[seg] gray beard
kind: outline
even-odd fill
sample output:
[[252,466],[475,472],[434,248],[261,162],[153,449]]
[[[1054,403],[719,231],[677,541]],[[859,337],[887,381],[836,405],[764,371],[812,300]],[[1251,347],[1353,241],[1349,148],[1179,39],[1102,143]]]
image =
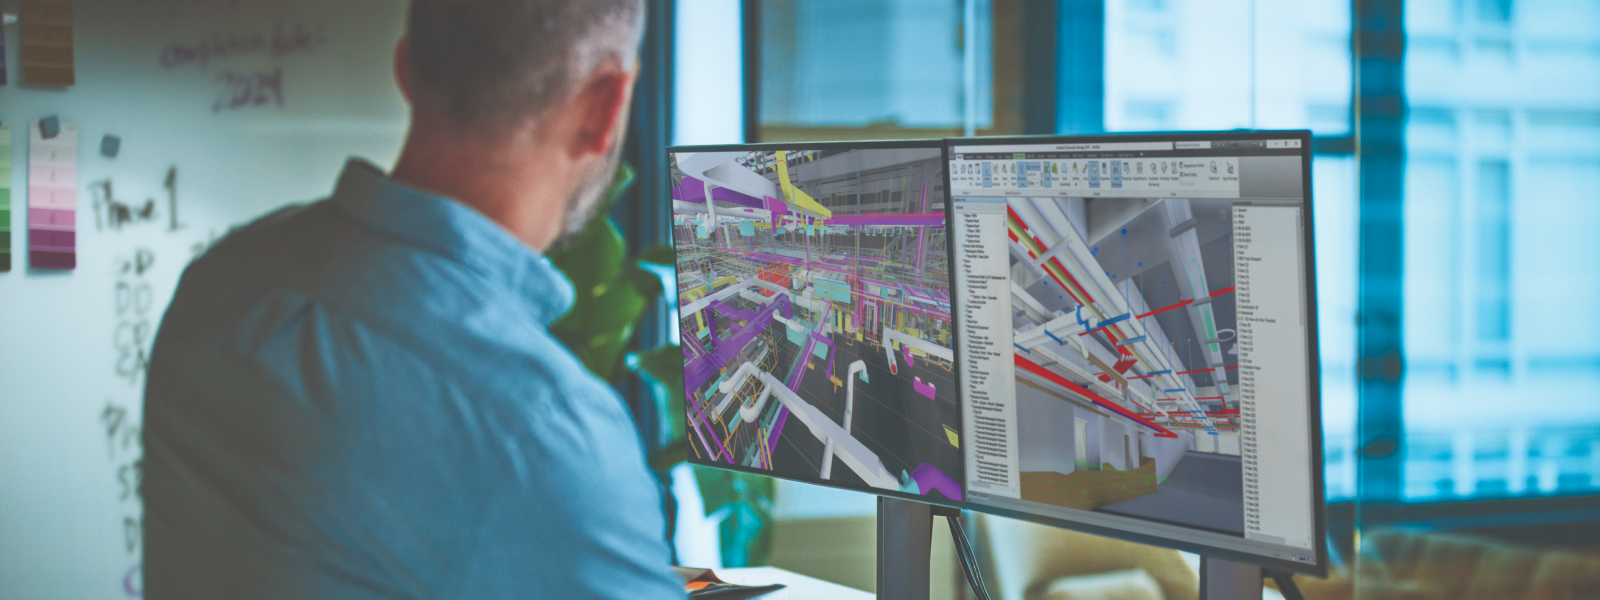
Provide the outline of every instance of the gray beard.
[[569,199],[562,216],[563,226],[561,234],[551,246],[551,250],[559,250],[570,244],[595,216],[599,206],[608,190],[619,160],[621,144],[615,144],[608,157],[599,162],[582,180]]

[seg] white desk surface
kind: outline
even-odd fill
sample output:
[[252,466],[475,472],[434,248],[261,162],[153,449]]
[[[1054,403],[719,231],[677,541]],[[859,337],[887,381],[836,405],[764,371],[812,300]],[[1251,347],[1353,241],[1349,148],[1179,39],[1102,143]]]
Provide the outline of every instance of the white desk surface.
[[876,598],[874,594],[809,577],[774,567],[750,567],[742,568],[714,569],[715,574],[724,581],[744,585],[761,585],[777,583],[786,584],[785,588],[765,595],[759,596],[759,600],[809,600],[813,599],[844,600],[868,600]]

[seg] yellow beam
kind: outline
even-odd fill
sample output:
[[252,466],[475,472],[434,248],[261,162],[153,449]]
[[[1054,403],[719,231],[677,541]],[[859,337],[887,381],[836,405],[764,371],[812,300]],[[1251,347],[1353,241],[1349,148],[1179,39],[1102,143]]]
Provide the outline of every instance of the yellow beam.
[[824,219],[831,218],[832,214],[831,210],[823,206],[801,190],[793,186],[789,177],[786,160],[787,151],[776,151],[777,166],[779,174],[779,181],[785,202],[791,205],[809,210]]
[[[680,305],[689,303],[706,294],[706,287],[696,287],[681,295]],[[707,327],[703,311],[695,314],[699,328],[696,332],[697,335],[699,331],[704,331]]]

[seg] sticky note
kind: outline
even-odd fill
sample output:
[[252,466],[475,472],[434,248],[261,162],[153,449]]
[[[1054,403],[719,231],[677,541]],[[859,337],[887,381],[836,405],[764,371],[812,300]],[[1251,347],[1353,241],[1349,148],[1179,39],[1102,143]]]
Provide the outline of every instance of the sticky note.
[[70,0],[22,0],[20,15],[22,79],[26,85],[71,86],[75,84],[73,33],[73,9]]
[[9,272],[12,267],[11,238],[11,212],[12,150],[13,144],[10,126],[0,125],[0,272]]
[[29,138],[28,189],[27,196],[29,265],[33,268],[70,270],[76,267],[75,221],[76,205],[77,126],[69,123],[60,124],[60,134],[47,140],[43,137],[37,122],[28,126]]
[[38,123],[38,127],[44,139],[51,139],[59,135],[60,129],[59,117],[53,115],[42,119]]

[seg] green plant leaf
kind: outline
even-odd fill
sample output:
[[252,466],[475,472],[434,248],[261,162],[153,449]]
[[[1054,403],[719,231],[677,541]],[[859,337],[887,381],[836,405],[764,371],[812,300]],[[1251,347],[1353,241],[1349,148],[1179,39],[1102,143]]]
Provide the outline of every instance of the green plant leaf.
[[594,300],[606,292],[622,271],[626,253],[626,242],[610,218],[601,218],[593,221],[567,245],[549,255],[552,263],[566,275],[573,285],[575,296],[573,306],[562,320],[571,320],[568,325],[574,327],[583,327],[594,306]]
[[680,345],[670,344],[637,354],[639,361],[637,369],[642,371],[654,380],[666,386],[669,390],[680,398],[684,396],[683,365],[683,355]]
[[592,372],[611,381],[620,373],[621,354],[631,341],[635,325],[646,306],[655,301],[661,292],[660,278],[641,270],[634,261],[626,261],[627,244],[613,220],[604,215],[634,182],[634,172],[630,165],[620,163],[598,211],[599,216],[588,223],[569,243],[548,253],[551,262],[566,275],[574,288],[575,298],[572,308],[550,328]]
[[631,265],[623,272],[622,277],[628,280],[645,300],[647,304],[655,302],[664,291],[661,279],[656,273],[640,268],[635,265]]
[[[681,348],[677,345],[667,345],[637,354],[639,361],[636,370],[643,372],[648,378],[660,384],[667,391],[666,396],[660,404],[660,408],[663,412],[663,420],[669,425],[669,437],[674,443],[678,440],[687,440],[685,404],[685,390],[683,376],[684,362]],[[687,459],[687,447],[679,451],[679,463]]]
[[765,564],[770,555],[772,532],[765,524],[771,521],[772,498],[775,492],[775,480],[769,477],[696,466],[693,470],[708,515],[728,509],[720,527],[723,565],[727,567],[751,566]]
[[[622,374],[622,358],[631,343],[637,322],[648,307],[664,293],[660,278],[640,264],[675,265],[674,248],[665,244],[651,247],[628,259],[627,243],[610,217],[593,218],[568,244],[547,254],[553,264],[567,276],[575,288],[574,308],[551,326],[551,330],[595,375],[612,382]],[[708,513],[728,509],[720,528],[725,566],[764,565],[770,553],[772,538],[770,523],[775,484],[771,478],[710,468],[695,468],[694,473]],[[686,428],[682,349],[674,344],[639,352],[636,368],[667,391],[655,404],[661,421],[669,424],[668,443],[649,457],[650,467],[660,474],[685,461],[690,448]],[[620,163],[597,214],[605,216],[635,180],[632,167]]]
[[570,322],[565,317],[551,328],[571,347],[582,347],[587,354],[581,357],[590,370],[608,381],[614,380],[618,374],[624,349],[632,337],[635,325],[646,306],[644,298],[630,281],[614,281],[600,294],[592,299],[581,320]]
[[651,469],[659,473],[669,471],[672,467],[685,462],[689,450],[687,437],[678,437],[666,446],[652,453],[649,458],[649,464]]
[[637,260],[641,262],[667,266],[675,266],[676,262],[675,250],[671,244],[658,244],[642,251],[637,255]]
[[613,206],[636,181],[636,170],[628,163],[619,161],[613,173],[613,177],[605,193],[606,195],[596,213],[598,215],[607,214]]
[[[634,170],[626,163],[619,163],[595,217],[569,243],[546,253],[553,265],[565,274],[574,287],[575,301],[567,316],[581,322],[585,319],[594,299],[603,293],[622,272],[627,252],[627,243],[611,218],[606,215],[611,207],[633,183],[635,178]],[[568,323],[572,327],[584,327],[579,323]]]

